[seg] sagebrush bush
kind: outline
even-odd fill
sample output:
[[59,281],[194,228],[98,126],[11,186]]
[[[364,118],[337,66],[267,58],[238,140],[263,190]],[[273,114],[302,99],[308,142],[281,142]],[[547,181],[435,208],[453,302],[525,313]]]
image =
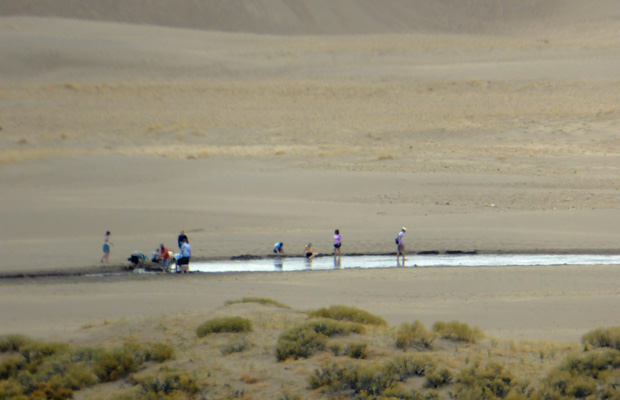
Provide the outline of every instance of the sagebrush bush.
[[234,353],[238,353],[249,349],[253,346],[249,341],[244,338],[240,339],[242,340],[232,342],[219,347],[220,353],[225,356]]
[[427,374],[425,384],[424,382],[424,387],[429,388],[434,388],[434,389],[450,384],[452,381],[452,374],[447,368],[442,368],[441,370],[430,372],[432,373]]
[[505,370],[503,366],[495,362],[491,362],[483,367],[477,365],[472,367],[461,370],[456,379],[457,389],[455,399],[486,399],[505,398],[510,393],[519,388],[519,386],[515,381],[510,372]]
[[620,327],[611,327],[607,328],[600,328],[589,332],[585,334],[582,338],[582,343],[585,345],[589,345],[595,348],[605,347],[620,350]]
[[440,337],[455,341],[458,341],[470,343],[474,343],[483,338],[485,334],[478,328],[471,328],[468,324],[455,321],[449,322],[436,322],[433,326],[433,331],[437,333]]
[[322,308],[318,310],[309,311],[308,315],[312,317],[327,318],[337,320],[344,320],[362,324],[383,326],[387,324],[385,320],[366,311],[354,307],[350,307],[342,305],[336,305],[329,308]]
[[365,330],[363,325],[344,321],[337,321],[326,319],[318,319],[304,322],[293,327],[283,332],[278,339],[276,350],[276,357],[278,361],[283,361],[289,358],[297,359],[311,357],[315,352],[324,350],[328,340],[327,338],[338,335],[348,335],[352,333],[364,333]]
[[209,320],[199,326],[196,331],[198,337],[203,337],[213,333],[217,333],[228,332],[232,333],[247,332],[252,330],[252,325],[250,320],[242,317],[223,317]]
[[407,354],[397,356],[386,362],[384,369],[386,373],[396,375],[399,381],[403,381],[413,376],[425,376],[427,372],[434,369],[436,364],[430,356],[426,354],[421,354],[411,355]]
[[33,343],[32,339],[31,339],[26,336],[16,334],[0,337],[0,353],[11,352],[20,352],[21,348],[28,344]]
[[404,323],[397,329],[395,337],[396,343],[396,347],[404,350],[410,347],[416,347],[431,348],[432,343],[436,336],[432,331],[427,330],[422,322],[417,320],[413,323]]
[[284,332],[279,336],[275,352],[277,361],[284,361],[290,358],[295,359],[304,358],[308,358],[318,351],[324,350],[328,340],[326,336],[311,329],[305,326],[298,326],[290,329]]
[[149,361],[161,362],[174,357],[174,351],[170,346],[157,343],[139,344],[135,342],[128,342],[121,348],[110,350],[88,347],[74,349],[64,343],[35,341],[23,336],[14,335],[0,339],[4,354],[0,363],[0,399],[68,399],[73,397],[74,390],[79,390],[99,383],[118,379],[138,370],[143,363]]
[[363,342],[353,342],[348,344],[346,348],[345,353],[348,357],[356,359],[368,359],[368,353],[367,344]]
[[[418,399],[427,398],[414,391],[406,391],[399,387],[398,382],[402,382],[412,376],[424,376],[428,370],[434,368],[434,363],[429,355],[402,355],[384,362],[362,365],[355,365],[347,363],[341,365],[334,363],[324,365],[319,369],[315,369],[312,375],[307,378],[311,389],[325,388],[328,392],[336,394],[346,394],[347,398],[351,397],[358,398],[373,398],[378,399],[387,398]],[[349,396],[352,392],[355,396]]]
[[226,305],[245,303],[257,303],[267,305],[273,305],[281,308],[290,309],[290,307],[273,299],[267,298],[249,297],[245,297],[239,300],[232,300],[226,301]]
[[150,376],[139,378],[135,378],[133,383],[139,385],[139,390],[121,397],[124,400],[159,399],[163,400],[168,399],[190,398],[200,391],[200,385],[196,378],[182,373],[169,373],[161,375],[155,376]]

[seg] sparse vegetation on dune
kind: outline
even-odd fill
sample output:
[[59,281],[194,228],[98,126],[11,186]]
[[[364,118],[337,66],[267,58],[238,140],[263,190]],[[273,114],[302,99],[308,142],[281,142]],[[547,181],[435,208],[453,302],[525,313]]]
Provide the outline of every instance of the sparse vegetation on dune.
[[[138,341],[135,336],[107,340],[107,346],[75,346],[65,343],[37,341],[22,335],[0,336],[0,399],[118,399],[131,400],[154,399],[335,399],[448,399],[452,400],[503,399],[561,400],[566,399],[620,399],[620,350],[614,348],[615,328],[596,329],[583,336],[585,347],[548,343],[505,341],[485,338],[481,330],[456,321],[437,322],[430,331],[419,320],[396,327],[356,322],[347,319],[315,318],[304,312],[291,310],[268,299],[228,302],[217,318],[207,319],[210,334],[196,338],[194,317],[170,319],[167,323],[187,330],[168,329],[158,333],[161,342],[145,339],[154,333],[142,325],[145,341]],[[343,309],[338,306],[320,312],[340,310],[336,315],[365,315],[362,310]],[[231,312],[250,313],[250,318],[220,316],[228,307]],[[271,324],[251,323],[268,319],[280,322]],[[91,330],[115,327],[112,323]],[[102,385],[106,382],[122,382],[114,384]]]

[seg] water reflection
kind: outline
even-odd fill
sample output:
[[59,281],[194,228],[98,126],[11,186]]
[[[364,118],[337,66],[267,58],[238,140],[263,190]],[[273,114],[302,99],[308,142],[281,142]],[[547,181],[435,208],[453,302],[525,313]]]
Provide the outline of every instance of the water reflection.
[[350,269],[358,268],[431,267],[439,266],[446,267],[489,266],[493,267],[508,266],[531,266],[554,265],[620,265],[620,255],[550,255],[540,254],[536,255],[512,254],[489,254],[459,255],[441,254],[439,255],[409,255],[405,265],[401,261],[394,265],[394,255],[332,257],[334,256],[317,257],[309,260],[301,257],[282,257],[247,260],[224,260],[192,263],[192,270],[204,272],[265,272],[284,271],[283,267],[285,262],[287,267],[286,272],[307,270]]

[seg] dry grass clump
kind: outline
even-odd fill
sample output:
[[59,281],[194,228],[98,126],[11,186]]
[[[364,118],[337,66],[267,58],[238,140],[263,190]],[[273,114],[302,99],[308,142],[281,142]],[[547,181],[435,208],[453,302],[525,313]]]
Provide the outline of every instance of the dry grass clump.
[[242,317],[223,317],[209,320],[200,325],[196,330],[197,337],[203,337],[213,333],[232,332],[230,333],[248,332],[252,330],[252,325],[250,320]]
[[238,304],[249,303],[257,303],[265,305],[273,305],[281,308],[290,309],[290,307],[273,299],[267,298],[249,297],[245,297],[238,300],[232,300],[226,301],[226,305]]
[[388,325],[385,320],[366,311],[354,307],[350,307],[342,305],[335,305],[328,308],[322,308],[317,310],[309,311],[308,315],[312,317],[327,318],[337,320],[344,320],[362,324],[382,326]]
[[585,334],[582,338],[582,343],[587,346],[590,346],[594,348],[599,348],[603,347],[615,349],[620,351],[620,327],[609,327],[605,328],[600,328],[589,332]]
[[457,321],[445,322],[438,321],[433,326],[433,331],[437,333],[440,337],[451,340],[469,343],[474,343],[483,338],[485,334],[478,328],[471,328],[467,323],[461,323]]
[[412,323],[404,323],[397,329],[395,337],[396,343],[396,347],[404,350],[411,347],[418,347],[428,349],[432,348],[432,343],[436,337],[435,333],[426,329],[423,323],[418,320]]
[[344,321],[336,321],[328,319],[317,319],[308,321],[297,325],[285,331],[279,336],[276,351],[276,359],[279,361],[284,361],[290,358],[297,359],[310,357],[318,351],[324,350],[328,341],[328,337],[339,335],[348,335],[354,333],[364,333],[365,330],[363,325]]

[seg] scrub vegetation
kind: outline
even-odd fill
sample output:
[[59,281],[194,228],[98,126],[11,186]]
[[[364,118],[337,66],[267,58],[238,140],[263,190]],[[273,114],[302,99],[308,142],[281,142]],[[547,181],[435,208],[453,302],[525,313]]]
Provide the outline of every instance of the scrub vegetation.
[[123,321],[92,325],[88,335],[107,338],[99,343],[74,344],[40,341],[21,335],[0,336],[0,399],[216,399],[385,399],[440,400],[507,399],[511,400],[620,399],[620,352],[618,348],[620,327],[597,328],[584,335],[581,343],[567,344],[490,339],[479,329],[457,321],[437,322],[429,330],[418,320],[392,328],[379,317],[353,307],[337,306],[308,312],[296,311],[269,299],[228,302],[205,322],[197,323],[194,315],[164,316],[158,321]]

